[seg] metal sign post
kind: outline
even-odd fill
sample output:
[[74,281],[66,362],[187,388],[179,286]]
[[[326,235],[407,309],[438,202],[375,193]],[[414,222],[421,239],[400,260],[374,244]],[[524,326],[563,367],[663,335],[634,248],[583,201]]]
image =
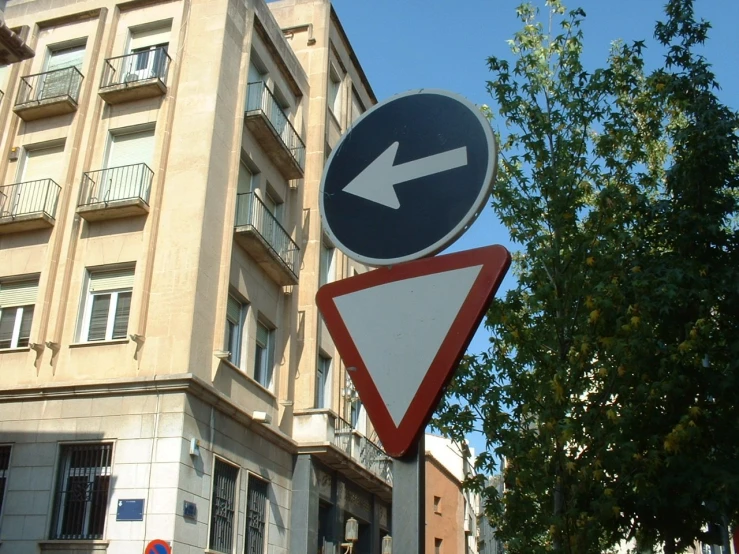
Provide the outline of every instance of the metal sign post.
[[423,433],[418,442],[418,447],[414,455],[393,460],[392,529],[393,543],[393,552],[404,554],[425,554],[425,439]]

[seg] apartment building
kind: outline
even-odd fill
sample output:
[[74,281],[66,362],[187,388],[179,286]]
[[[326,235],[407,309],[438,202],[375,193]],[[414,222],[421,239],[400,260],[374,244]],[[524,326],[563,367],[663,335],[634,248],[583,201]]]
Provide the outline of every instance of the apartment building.
[[7,67],[0,77],[0,129],[0,548],[12,552],[140,552],[151,539],[170,541],[174,552],[339,553],[347,520],[359,523],[355,553],[376,553],[390,523],[391,464],[380,448],[313,302],[319,284],[367,270],[345,259],[323,236],[317,210],[318,184],[328,152],[353,119],[377,101],[332,6],[327,0],[295,0],[266,4],[261,0],[9,0],[6,11],[9,28],[29,28],[26,40],[36,57]]
[[426,490],[425,503],[426,525],[425,550],[427,554],[478,554],[478,531],[477,524],[480,511],[480,502],[479,495],[463,488],[462,483],[473,470],[474,452],[467,452],[458,444],[444,437],[427,433],[425,437],[425,474]]

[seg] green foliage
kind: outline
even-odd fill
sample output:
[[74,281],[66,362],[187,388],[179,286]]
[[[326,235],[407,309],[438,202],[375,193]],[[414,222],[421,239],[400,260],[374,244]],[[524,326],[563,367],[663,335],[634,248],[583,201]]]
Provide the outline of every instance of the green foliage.
[[642,547],[663,545],[666,553],[681,551],[700,536],[705,525],[739,517],[739,415],[735,398],[739,385],[739,289],[736,276],[739,236],[736,229],[739,148],[737,115],[718,101],[709,64],[694,50],[705,41],[709,24],[695,21],[691,0],[671,0],[666,7],[666,22],[657,24],[655,38],[667,51],[663,68],[646,75],[642,55],[645,43],[615,44],[605,68],[589,72],[581,65],[583,10],[566,11],[558,0],[548,1],[549,29],[545,31],[537,10],[527,3],[517,9],[523,26],[509,43],[516,61],[489,58],[493,79],[487,86],[499,107],[501,163],[492,206],[521,249],[513,256],[517,285],[491,306],[485,323],[491,332],[489,351],[464,360],[435,419],[435,425],[457,439],[474,430],[483,432],[488,447],[476,464],[481,473],[493,473],[499,455],[505,458],[506,493],[500,498],[479,476],[468,481],[488,500],[488,510],[510,552],[600,553],[624,540],[635,538]]

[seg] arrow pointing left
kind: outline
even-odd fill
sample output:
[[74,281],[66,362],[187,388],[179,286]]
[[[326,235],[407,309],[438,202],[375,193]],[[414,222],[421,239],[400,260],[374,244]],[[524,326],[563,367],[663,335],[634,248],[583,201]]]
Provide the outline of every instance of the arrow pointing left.
[[400,203],[393,186],[397,184],[457,168],[467,165],[467,147],[462,147],[393,166],[400,142],[394,142],[346,186],[343,191],[390,208],[396,209],[400,208]]

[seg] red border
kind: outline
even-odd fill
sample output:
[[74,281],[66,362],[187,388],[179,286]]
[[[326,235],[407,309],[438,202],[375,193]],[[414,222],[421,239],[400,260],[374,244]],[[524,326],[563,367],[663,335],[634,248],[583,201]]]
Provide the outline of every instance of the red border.
[[156,539],[151,541],[147,545],[144,550],[144,554],[149,554],[149,550],[156,546],[165,546],[167,554],[171,554],[172,550],[170,544],[164,540]]
[[[418,437],[425,427],[441,397],[444,386],[448,383],[487,310],[510,265],[510,253],[502,246],[496,245],[415,261],[375,270],[323,286],[316,295],[316,301],[335,344],[346,366],[356,368],[350,375],[386,452],[393,457],[400,457],[411,452]],[[429,369],[399,426],[396,426],[336,307],[335,298],[351,293],[402,280],[454,270],[478,265],[483,266]]]

